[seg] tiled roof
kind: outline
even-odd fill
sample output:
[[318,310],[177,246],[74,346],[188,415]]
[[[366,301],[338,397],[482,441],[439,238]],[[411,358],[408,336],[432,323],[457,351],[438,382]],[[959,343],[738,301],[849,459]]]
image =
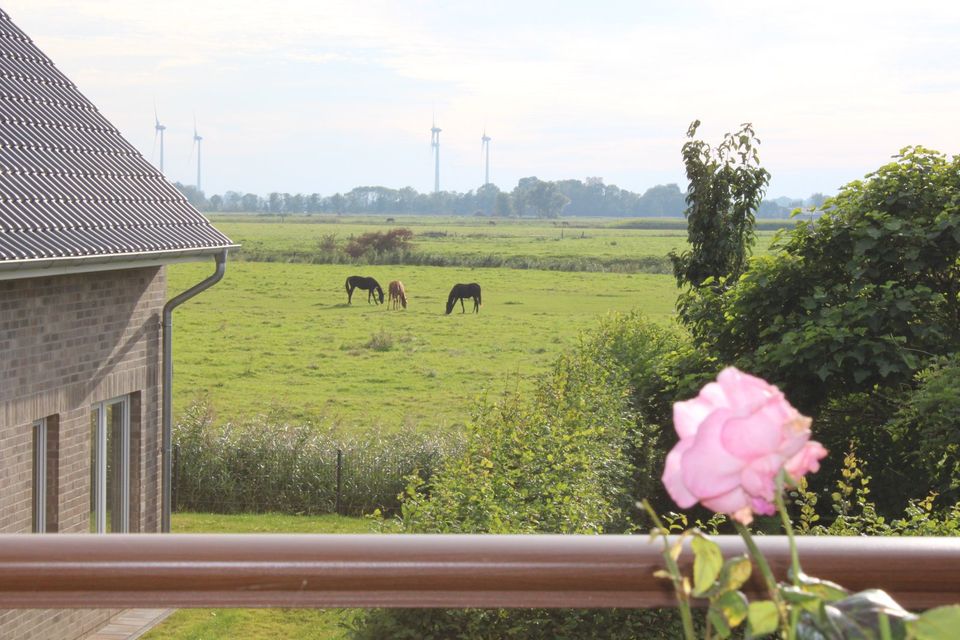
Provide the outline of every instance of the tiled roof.
[[214,228],[159,172],[142,157],[9,18],[0,9],[0,268],[5,262],[126,255],[132,259],[157,252],[217,250],[233,245],[229,239]]

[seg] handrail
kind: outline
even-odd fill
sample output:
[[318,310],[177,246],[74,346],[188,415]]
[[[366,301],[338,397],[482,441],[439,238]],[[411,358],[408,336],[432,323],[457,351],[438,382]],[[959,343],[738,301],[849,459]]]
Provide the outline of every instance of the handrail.
[[[651,575],[662,566],[661,547],[646,536],[472,535],[263,535],[59,534],[55,535],[0,535],[0,608],[237,607],[655,607],[675,604],[669,583]],[[855,591],[872,587],[885,589],[905,607],[923,608],[960,601],[960,538],[807,537],[799,540],[800,558],[807,574],[837,582]],[[777,575],[784,578],[789,561],[787,541],[783,536],[760,536],[755,539]],[[744,552],[742,541],[737,536],[713,536],[727,558]],[[757,573],[744,587],[750,597],[762,596],[764,587]],[[689,574],[692,555],[686,551],[681,557],[681,567]]]

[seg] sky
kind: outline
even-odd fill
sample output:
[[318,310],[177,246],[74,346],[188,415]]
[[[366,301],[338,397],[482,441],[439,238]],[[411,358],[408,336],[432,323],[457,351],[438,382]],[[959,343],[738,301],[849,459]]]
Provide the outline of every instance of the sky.
[[714,145],[744,122],[752,122],[761,141],[761,162],[772,174],[768,197],[828,194],[884,164],[905,145],[921,145],[953,155],[960,150],[960,2],[817,0],[795,3],[748,1],[448,1],[276,0],[4,0],[3,9],[149,161],[160,164],[154,115],[165,125],[165,173],[169,179],[195,185],[194,119],[202,139],[203,189],[209,195],[230,190],[263,194],[273,191],[331,194],[367,184],[433,190],[432,121],[440,128],[441,189],[463,192],[484,184],[480,136],[490,135],[490,179],[506,191],[527,175],[552,180],[594,176],[635,192],[670,181],[686,187],[680,152],[690,121],[702,120],[698,136]]

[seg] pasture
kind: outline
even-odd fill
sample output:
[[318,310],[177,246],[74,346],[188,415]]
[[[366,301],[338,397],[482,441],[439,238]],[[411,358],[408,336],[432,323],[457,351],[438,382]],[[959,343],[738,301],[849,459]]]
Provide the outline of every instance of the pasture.
[[[293,419],[324,419],[350,428],[378,424],[389,429],[405,424],[434,428],[464,422],[476,397],[531,386],[531,380],[603,314],[640,308],[652,319],[667,322],[672,315],[676,289],[671,276],[643,274],[553,272],[530,270],[292,264],[230,261],[223,281],[176,310],[174,317],[174,411],[181,411],[193,399],[207,394],[221,419],[279,410]],[[344,280],[352,274],[372,275],[385,287],[390,280],[402,279],[410,302],[403,312],[367,303],[366,291],[357,291],[348,306]],[[481,312],[461,314],[459,304],[450,316],[443,313],[450,286],[458,282],[480,282],[483,292]],[[171,297],[212,272],[211,263],[192,263],[172,266],[168,274]]]
[[[636,219],[627,222],[607,219],[577,218],[558,220],[495,219],[472,217],[398,216],[387,222],[388,216],[345,216],[323,215],[286,217],[245,215],[215,216],[210,217],[217,227],[243,247],[238,257],[249,256],[258,259],[309,261],[327,242],[345,243],[349,238],[371,231],[385,231],[391,228],[404,227],[414,231],[413,245],[415,252],[441,256],[456,256],[465,260],[488,257],[541,260],[560,259],[591,259],[607,262],[651,256],[662,257],[686,245],[686,221],[678,219]],[[766,252],[775,231],[758,231],[756,253]],[[631,223],[654,228],[626,228],[622,226]]]

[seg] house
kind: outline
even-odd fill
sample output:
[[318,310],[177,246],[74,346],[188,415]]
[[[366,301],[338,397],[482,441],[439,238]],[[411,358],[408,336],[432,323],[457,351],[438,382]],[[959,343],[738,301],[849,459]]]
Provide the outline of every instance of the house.
[[[165,398],[169,421],[169,388],[162,373],[170,367],[164,356],[162,326],[167,298],[166,265],[177,261],[208,260],[221,276],[231,240],[211,226],[121,135],[3,12],[0,10],[0,533],[155,532],[161,530],[164,428],[160,419]],[[102,624],[116,611],[106,610],[0,611],[0,638],[74,638]],[[177,299],[181,301],[213,282],[217,275]]]

